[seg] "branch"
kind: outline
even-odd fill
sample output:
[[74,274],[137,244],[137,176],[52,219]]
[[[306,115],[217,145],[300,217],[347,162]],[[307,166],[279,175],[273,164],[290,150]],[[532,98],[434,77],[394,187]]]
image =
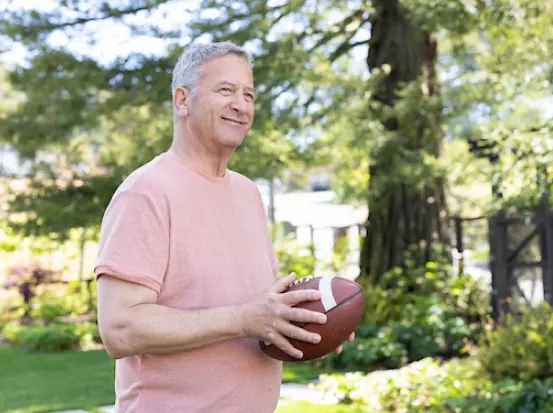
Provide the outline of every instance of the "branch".
[[331,62],[358,46],[368,44],[370,43],[370,39],[365,39],[367,40],[360,41],[353,43],[348,42],[358,33],[355,31],[343,42],[330,54],[329,59]]
[[[361,22],[364,14],[364,10],[360,9],[353,13],[342,20],[342,21],[327,29],[326,33],[315,45],[312,49],[316,49],[325,44],[338,35],[343,34],[345,31],[347,26],[357,20]],[[357,33],[357,29],[352,32]]]
[[[145,5],[136,6],[119,9],[113,8],[106,4],[104,4],[99,14],[95,16],[84,17],[80,17],[63,22],[55,23],[50,21],[31,23],[26,27],[24,25],[24,19],[20,19],[22,22],[14,24],[21,24],[22,28],[21,32],[25,36],[37,36],[42,33],[71,27],[80,26],[92,22],[101,21],[111,19],[119,19],[127,15],[134,14],[142,11],[151,10],[162,4],[176,1],[174,0],[154,0]],[[13,20],[8,17],[6,21]]]

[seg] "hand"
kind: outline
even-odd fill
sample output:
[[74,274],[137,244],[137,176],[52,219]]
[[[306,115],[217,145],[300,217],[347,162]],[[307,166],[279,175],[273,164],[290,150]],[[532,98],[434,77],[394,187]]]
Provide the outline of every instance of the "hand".
[[308,331],[291,323],[316,323],[325,324],[327,315],[305,309],[292,307],[303,302],[320,300],[320,294],[318,290],[299,290],[288,292],[284,292],[295,279],[295,273],[276,281],[267,291],[237,308],[237,320],[244,336],[254,338],[274,345],[293,357],[302,358],[302,352],[293,346],[286,337],[307,342],[316,343],[320,342],[320,335]]
[[[336,354],[340,354],[343,350],[343,344],[342,344],[334,351]],[[355,338],[355,333],[351,333],[347,340],[350,342],[352,342]]]

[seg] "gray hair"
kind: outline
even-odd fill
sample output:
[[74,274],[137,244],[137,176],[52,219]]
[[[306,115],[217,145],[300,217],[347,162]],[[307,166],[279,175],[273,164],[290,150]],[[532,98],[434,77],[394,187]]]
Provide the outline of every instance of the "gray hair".
[[202,75],[202,64],[209,60],[231,54],[237,55],[242,58],[253,68],[253,61],[249,53],[243,48],[229,41],[206,44],[197,44],[189,48],[181,55],[173,71],[172,84],[172,94],[176,87],[184,87],[188,89],[193,97],[195,88]]

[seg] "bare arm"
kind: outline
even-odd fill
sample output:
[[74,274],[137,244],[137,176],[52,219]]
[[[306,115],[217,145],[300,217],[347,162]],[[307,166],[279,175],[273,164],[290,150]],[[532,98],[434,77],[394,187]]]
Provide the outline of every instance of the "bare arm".
[[281,294],[294,277],[277,281],[269,291],[255,298],[251,302],[238,306],[219,307],[196,310],[180,310],[156,304],[157,294],[149,288],[104,275],[98,278],[98,322],[101,336],[108,354],[115,359],[143,353],[170,353],[190,350],[232,338],[249,337],[271,342],[294,355],[301,357],[284,336],[312,341],[317,336],[293,325],[288,321],[307,322],[324,322],[327,317],[302,309],[292,309],[291,306],[304,301],[320,299],[318,291],[298,291]]
[[152,290],[144,286],[104,275],[98,279],[98,323],[101,336],[108,354],[116,359],[142,353],[167,353],[189,350],[227,339],[240,337],[242,333],[236,319],[236,308],[224,307],[196,310],[181,310],[156,304],[157,294]]

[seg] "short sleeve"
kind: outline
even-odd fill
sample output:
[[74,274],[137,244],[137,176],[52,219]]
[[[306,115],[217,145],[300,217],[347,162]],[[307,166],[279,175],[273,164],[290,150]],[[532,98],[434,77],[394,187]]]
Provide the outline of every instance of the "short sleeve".
[[123,191],[115,194],[107,208],[102,220],[98,253],[94,270],[96,278],[106,274],[128,281],[140,284],[150,288],[159,294],[164,277],[167,269],[169,253],[169,234],[168,217],[162,214],[162,209],[146,194],[127,191]]

